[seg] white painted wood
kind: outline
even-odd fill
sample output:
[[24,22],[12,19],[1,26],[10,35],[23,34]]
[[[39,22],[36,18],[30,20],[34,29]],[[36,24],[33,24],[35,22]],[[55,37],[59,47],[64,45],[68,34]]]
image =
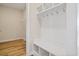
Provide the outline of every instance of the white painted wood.
[[[77,16],[76,18],[77,14],[76,10],[77,12],[76,5],[77,4],[73,4],[69,3],[70,4],[66,4],[65,11],[61,9],[63,8],[61,7],[62,5],[61,6],[56,8],[55,6],[55,9],[51,9],[45,12],[39,14],[38,16],[42,18],[36,19],[38,18],[33,18],[37,16],[36,12],[34,13],[31,13],[34,15],[32,19],[30,20],[33,21],[31,20],[35,21],[30,23],[32,23],[31,30],[32,30],[33,27],[33,30],[33,32],[36,32],[36,28],[39,30],[36,36],[35,35],[34,37],[35,33],[33,33],[32,34],[33,39],[32,37],[33,40],[32,43],[37,45],[50,53],[55,55],[58,56],[73,56],[77,55],[77,43],[76,45],[77,41],[77,36],[76,38],[77,34],[77,30],[76,27],[77,29],[76,25],[77,27],[76,23],[77,21],[76,22],[77,18],[76,20]],[[52,14],[52,16],[49,14],[52,12],[55,14]],[[38,38],[37,36],[40,32],[40,36]],[[39,22],[40,26],[40,28],[37,23]],[[34,12],[36,10],[32,11]],[[33,26],[34,28],[35,26],[35,30],[34,29]]]
[[77,55],[77,4],[75,2],[74,4],[70,3],[72,4],[67,4],[67,14],[66,15],[67,23],[66,36],[65,43],[65,47],[66,55],[70,56]]
[[[75,37],[76,33],[76,29],[73,28],[76,28],[76,22],[75,24],[76,20],[76,10],[73,8],[75,8],[75,4],[67,4],[66,7],[67,8],[66,11],[67,9],[66,13],[63,13],[60,8],[60,10],[58,9],[60,14],[58,15],[56,14],[57,15],[53,14],[56,16],[50,16],[47,18],[48,17],[44,18],[43,17],[43,15],[47,15],[46,14],[46,13],[50,13],[51,12],[48,12],[52,10],[49,10],[43,13],[45,13],[45,14],[41,13],[41,16],[43,19],[41,19],[41,32],[40,36],[41,34],[41,39],[39,39],[38,43],[47,50],[51,52],[56,55],[76,55],[76,35]],[[54,12],[55,14],[55,10]],[[72,47],[72,51],[71,49]],[[52,11],[53,12],[53,9]]]

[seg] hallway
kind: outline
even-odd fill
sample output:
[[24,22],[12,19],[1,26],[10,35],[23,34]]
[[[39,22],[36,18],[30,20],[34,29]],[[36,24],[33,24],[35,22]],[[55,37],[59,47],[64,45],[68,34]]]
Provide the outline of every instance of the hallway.
[[26,54],[26,4],[24,3],[18,3],[20,4],[16,3],[3,3],[1,4],[0,2],[0,56],[25,56]]
[[6,42],[1,42],[0,45],[0,56],[25,56],[26,54],[26,46],[25,48],[26,44],[26,41],[25,43],[24,39],[17,39],[19,40],[15,40]]

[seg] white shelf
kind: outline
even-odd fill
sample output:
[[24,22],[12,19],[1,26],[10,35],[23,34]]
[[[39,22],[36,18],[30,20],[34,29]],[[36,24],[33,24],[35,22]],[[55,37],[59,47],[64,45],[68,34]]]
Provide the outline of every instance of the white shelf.
[[33,47],[33,55],[36,56],[55,56],[55,55],[43,48],[38,44],[34,43],[35,46],[36,44],[39,48],[39,52],[36,52],[34,49]]
[[39,45],[40,44],[34,43],[35,46],[36,44],[39,48],[39,52],[37,53],[33,48],[33,54],[36,56],[56,56],[49,51]]
[[42,56],[49,56],[50,53],[44,49],[43,50],[40,46],[39,48],[39,54]]
[[43,49],[49,52],[50,54],[50,51],[49,51],[40,45],[39,43],[35,42],[34,43],[34,44]]
[[38,53],[33,50],[33,55],[36,56],[40,56]]
[[63,4],[62,2],[61,4],[59,4],[55,6],[49,8],[41,11],[36,14],[40,14],[44,12],[48,12],[47,11],[59,6]]

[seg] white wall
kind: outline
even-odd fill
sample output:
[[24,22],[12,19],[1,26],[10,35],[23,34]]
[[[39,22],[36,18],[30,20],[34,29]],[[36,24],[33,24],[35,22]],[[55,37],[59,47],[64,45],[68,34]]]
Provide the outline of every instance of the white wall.
[[23,20],[23,12],[22,11],[18,9],[10,8],[4,6],[0,6],[0,32],[1,30],[0,35],[0,42],[13,40],[19,38],[24,38],[23,32],[25,31],[24,28],[21,28],[25,25],[22,25],[24,21]]
[[28,13],[27,17],[27,21],[25,22],[27,22],[26,27],[27,28],[26,31],[28,33],[26,33],[27,47],[27,51],[28,55],[31,55],[32,53],[32,45],[34,40],[37,39],[38,39],[39,35],[39,29],[40,31],[39,25],[40,27],[39,22],[37,19],[36,14],[37,12],[36,7],[40,5],[38,4],[34,4],[30,3],[32,4],[28,4],[26,5],[30,7],[27,7],[28,11],[27,9],[27,15]]
[[[30,22],[30,30],[31,28],[30,32],[31,36],[30,34],[31,39],[30,37],[30,44],[29,42],[30,46],[30,48],[29,48],[31,52],[32,50],[32,46],[33,42],[37,42],[38,45],[39,43],[39,45],[52,53],[55,53],[55,55],[69,55],[67,56],[72,55],[70,56],[75,55],[77,55],[77,40],[76,33],[77,35],[76,30],[77,32],[76,27],[76,12],[77,8],[76,10],[76,4],[67,4],[67,5],[66,9],[67,7],[66,11],[67,11],[65,15],[66,17],[66,27],[64,29],[66,30],[61,30],[61,29],[57,31],[58,30],[54,30],[54,34],[53,35],[60,35],[60,37],[58,36],[53,37],[52,35],[51,37],[50,35],[53,33],[49,33],[52,31],[48,32],[48,34],[49,34],[50,37],[48,37],[50,39],[48,39],[44,40],[40,39],[39,35],[40,33],[40,26],[39,21],[36,16],[37,10],[36,12],[36,8],[41,4],[30,4],[30,11],[29,9],[30,13],[29,11],[30,18],[29,16],[30,20],[29,18]],[[43,35],[42,33],[43,37],[42,35],[43,39],[46,38],[47,38],[47,36],[46,37],[47,33],[45,34]],[[53,38],[54,38],[56,39],[52,41]],[[59,33],[57,34],[55,32],[55,31]]]
[[77,6],[77,51],[78,53],[77,53],[79,57],[79,5],[78,3]]
[[23,17],[21,21],[23,21],[21,23],[22,31],[21,35],[23,36],[22,39],[23,37],[25,41],[26,39],[26,17],[27,19],[26,12],[26,7],[22,12],[22,17]]
[[77,4],[75,3],[71,4],[68,4],[67,7],[67,13],[66,18],[67,16],[66,20],[67,18],[67,27],[66,38],[65,43],[66,55],[77,55]]

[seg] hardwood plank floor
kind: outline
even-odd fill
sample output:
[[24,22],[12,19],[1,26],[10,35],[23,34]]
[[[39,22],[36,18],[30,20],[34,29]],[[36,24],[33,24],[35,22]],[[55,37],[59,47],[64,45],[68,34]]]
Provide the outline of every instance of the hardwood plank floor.
[[25,45],[25,41],[23,39],[19,39],[17,40],[5,42],[1,42],[0,45],[0,56],[25,56],[26,55],[26,51],[25,47],[26,49]]

